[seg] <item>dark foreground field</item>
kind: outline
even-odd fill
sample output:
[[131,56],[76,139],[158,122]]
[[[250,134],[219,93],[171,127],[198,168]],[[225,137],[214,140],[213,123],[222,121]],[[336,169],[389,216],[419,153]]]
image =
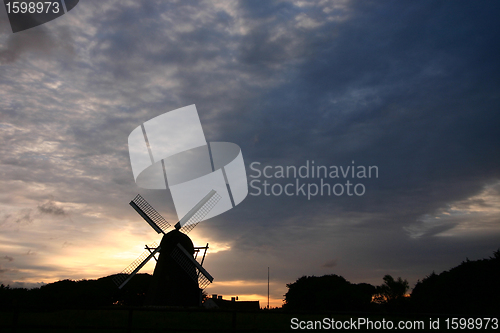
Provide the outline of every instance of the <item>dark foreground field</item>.
[[[406,314],[402,315],[366,314],[331,313],[313,314],[304,312],[298,313],[291,313],[273,310],[269,311],[264,310],[248,312],[241,312],[217,310],[196,310],[125,308],[118,309],[61,310],[49,311],[6,311],[0,312],[0,332],[8,333],[13,332],[120,332],[231,332],[280,332],[301,330],[299,324],[304,329],[309,327],[308,331],[362,332],[379,331],[388,331],[389,320],[393,323],[394,327],[391,331],[402,331],[397,329],[398,322],[403,322],[408,328],[403,331],[425,332],[433,331],[462,331],[459,326],[457,329],[447,328],[446,319],[454,317],[449,315],[416,315]],[[312,325],[321,323],[325,320],[331,324],[331,320],[358,323],[358,319],[366,323],[347,329],[333,329],[326,324],[313,330]],[[495,331],[491,325],[489,329],[484,329],[485,321],[480,317],[474,317],[478,324],[480,320],[483,326],[481,330],[471,329],[465,327],[465,331],[473,332],[478,331]],[[430,326],[430,318],[434,324],[434,330]],[[439,328],[435,326],[439,319]]]

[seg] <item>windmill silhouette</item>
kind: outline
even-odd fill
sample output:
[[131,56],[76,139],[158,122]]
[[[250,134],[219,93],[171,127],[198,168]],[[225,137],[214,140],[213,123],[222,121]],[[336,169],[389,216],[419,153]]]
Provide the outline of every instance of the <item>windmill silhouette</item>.
[[[201,200],[180,220],[175,225],[173,230],[169,231],[171,226],[142,196],[138,195],[129,203],[157,233],[164,233],[159,246],[155,243],[145,247],[146,251],[119,274],[115,275],[113,280],[119,289],[123,288],[146,264],[152,257],[157,261],[150,286],[146,296],[145,305],[195,306],[201,304],[201,291],[207,287],[214,279],[202,266],[208,248],[208,244],[204,247],[195,247],[187,235],[210,211],[222,197],[214,190],[212,190]],[[198,255],[204,249],[201,265],[196,259]]]

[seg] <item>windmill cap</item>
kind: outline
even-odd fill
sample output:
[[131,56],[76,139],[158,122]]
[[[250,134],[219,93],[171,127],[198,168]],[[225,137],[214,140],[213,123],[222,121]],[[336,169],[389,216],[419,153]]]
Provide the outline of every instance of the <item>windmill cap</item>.
[[170,252],[179,244],[188,252],[193,255],[194,251],[194,247],[193,243],[189,237],[185,234],[177,230],[172,230],[163,236],[160,244],[161,248],[160,252]]

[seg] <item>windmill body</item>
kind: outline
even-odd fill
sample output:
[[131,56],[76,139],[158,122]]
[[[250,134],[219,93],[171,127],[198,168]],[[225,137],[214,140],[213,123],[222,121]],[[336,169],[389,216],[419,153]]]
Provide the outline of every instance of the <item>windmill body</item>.
[[195,265],[189,261],[187,269],[181,266],[175,258],[178,250],[177,244],[180,244],[192,257],[194,254],[194,246],[190,238],[185,234],[177,230],[173,230],[163,236],[160,246],[159,257],[153,275],[152,281],[146,298],[145,305],[195,306],[200,303],[200,296],[201,292],[198,283],[198,279]]
[[145,305],[166,306],[194,306],[201,305],[201,291],[213,281],[213,277],[202,267],[203,259],[201,264],[197,262],[194,255],[197,250],[205,249],[205,254],[209,244],[203,248],[195,248],[191,239],[185,234],[192,230],[219,201],[220,197],[213,189],[175,225],[175,229],[168,232],[170,225],[156,210],[139,195],[129,203],[146,221],[154,230],[164,235],[159,246],[155,244],[146,247],[146,251],[120,274],[116,275],[114,281],[121,290],[131,278],[153,257],[157,262],[146,299]]

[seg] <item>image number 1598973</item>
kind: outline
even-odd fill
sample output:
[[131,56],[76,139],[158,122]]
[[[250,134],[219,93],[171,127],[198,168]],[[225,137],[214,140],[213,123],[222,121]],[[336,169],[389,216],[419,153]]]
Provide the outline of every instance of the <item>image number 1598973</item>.
[[19,14],[17,13],[25,14],[27,13],[32,14],[36,13],[41,14],[45,13],[46,14],[50,13],[56,14],[61,11],[60,4],[59,2],[46,1],[44,2],[28,2],[6,1],[5,4],[8,14]]
[[4,0],[5,7],[11,26],[13,33],[19,32],[48,22],[58,17],[63,15],[76,6],[79,0],[68,0],[46,1],[35,0],[29,1],[18,1]]

